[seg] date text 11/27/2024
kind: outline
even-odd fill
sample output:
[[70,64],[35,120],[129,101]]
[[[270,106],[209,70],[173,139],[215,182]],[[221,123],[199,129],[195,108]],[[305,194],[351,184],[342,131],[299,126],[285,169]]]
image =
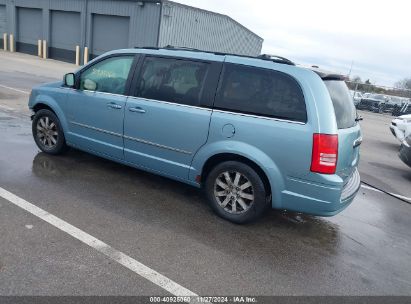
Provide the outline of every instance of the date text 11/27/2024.
[[187,296],[162,296],[164,297],[159,296],[149,297],[150,303],[257,303],[257,299],[255,297],[243,296],[233,296],[229,297],[221,296],[223,297],[215,296],[210,297],[204,296],[197,296],[193,297]]

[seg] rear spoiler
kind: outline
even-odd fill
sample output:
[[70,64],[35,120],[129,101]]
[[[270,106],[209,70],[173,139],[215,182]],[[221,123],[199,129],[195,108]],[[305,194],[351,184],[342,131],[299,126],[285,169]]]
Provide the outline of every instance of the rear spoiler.
[[309,69],[311,70],[321,77],[321,79],[325,81],[330,80],[335,80],[344,81],[348,79],[347,76],[342,75],[320,69],[318,67],[314,66]]

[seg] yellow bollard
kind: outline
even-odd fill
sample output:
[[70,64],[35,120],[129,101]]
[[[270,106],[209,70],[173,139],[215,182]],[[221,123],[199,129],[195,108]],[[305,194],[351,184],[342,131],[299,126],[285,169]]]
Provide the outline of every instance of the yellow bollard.
[[43,59],[47,59],[47,54],[48,56],[47,51],[47,44],[46,40],[43,40]]
[[14,38],[13,34],[10,34],[10,44],[9,49],[10,47],[10,52],[14,52],[15,51],[14,44]]
[[8,43],[7,39],[8,39],[7,35],[8,37],[7,33],[4,33],[3,36],[3,47],[4,51],[7,51],[8,47],[7,49],[7,41]]
[[85,47],[84,52],[84,64],[85,66],[88,62],[89,58],[89,54],[88,47]]
[[38,57],[42,57],[42,41],[40,40],[38,40]]
[[77,45],[76,48],[76,56],[75,63],[78,67],[80,64],[80,46]]

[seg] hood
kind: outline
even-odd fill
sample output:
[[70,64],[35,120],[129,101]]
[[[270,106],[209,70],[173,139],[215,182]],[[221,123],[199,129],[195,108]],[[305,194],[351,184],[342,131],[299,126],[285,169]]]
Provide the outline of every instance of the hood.
[[52,82],[39,85],[34,87],[33,89],[46,88],[55,88],[59,87],[63,85],[63,81],[55,81],[57,82]]
[[411,114],[407,114],[407,115],[398,116],[397,119],[402,119],[411,120]]

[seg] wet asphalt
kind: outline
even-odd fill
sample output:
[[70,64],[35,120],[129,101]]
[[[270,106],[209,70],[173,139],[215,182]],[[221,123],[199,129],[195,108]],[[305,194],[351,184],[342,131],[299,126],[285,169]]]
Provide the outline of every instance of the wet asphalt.
[[406,165],[399,159],[398,154],[400,146],[400,142],[392,135],[389,127],[394,117],[388,114],[381,115],[365,111],[359,111],[360,115],[364,117],[364,121],[361,124],[364,141],[361,148],[361,155],[360,170],[362,181],[385,191],[401,195],[410,198],[411,203],[411,168]]
[[[40,152],[33,142],[27,110],[15,106],[14,109],[0,108],[0,186],[77,227],[168,277],[194,292],[203,295],[411,295],[411,205],[387,195],[363,188],[351,206],[335,217],[323,218],[270,210],[259,222],[243,226],[234,225],[215,216],[207,205],[201,191],[179,183],[105,160],[73,149],[63,156],[53,157]],[[96,251],[0,197],[0,295],[164,295],[165,291]],[[361,167],[369,181],[382,180],[386,169],[372,164],[379,161],[371,150],[379,146],[365,133]],[[395,188],[389,182],[380,184],[407,195],[405,168],[392,160],[389,175],[401,185]],[[0,104],[13,108],[13,101],[27,99],[23,94],[0,88]],[[14,77],[15,88],[28,89],[23,82],[19,82],[19,72],[7,71]],[[394,151],[393,143],[387,143],[383,137],[377,140]],[[32,75],[30,84],[44,81],[41,77]],[[1,81],[7,78],[0,70],[0,84],[13,85]],[[401,174],[395,176],[395,165],[402,169]],[[386,151],[380,155],[391,155]]]

